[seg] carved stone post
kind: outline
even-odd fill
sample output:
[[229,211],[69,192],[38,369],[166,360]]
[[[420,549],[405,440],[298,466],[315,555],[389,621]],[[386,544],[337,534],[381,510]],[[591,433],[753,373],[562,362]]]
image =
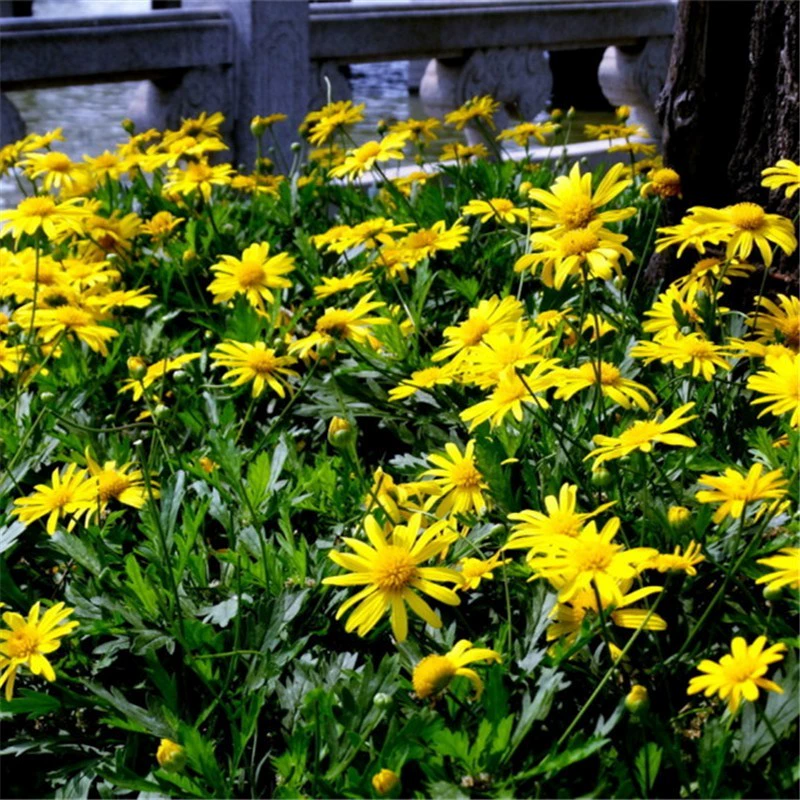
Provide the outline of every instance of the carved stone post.
[[248,127],[253,116],[280,112],[288,115],[288,120],[274,128],[285,162],[291,163],[290,144],[298,138],[297,129],[308,109],[310,64],[308,43],[309,13],[307,2],[272,0],[182,0],[183,9],[224,9],[231,17],[234,42],[234,62],[232,66],[190,70],[175,82],[145,85],[144,94],[137,97],[132,115],[139,124],[158,127],[175,127],[182,117],[195,115],[202,111],[224,113],[228,119],[224,132],[233,143],[232,162],[252,169],[255,157],[255,142]]
[[[474,51],[466,60],[432,60],[428,65],[420,85],[420,96],[428,114],[440,116],[457,108],[472,97],[488,94],[508,108],[514,108],[525,120],[531,120],[548,105],[552,88],[552,78],[546,52],[536,47],[510,47]],[[508,124],[508,114],[502,109],[496,120],[499,129]],[[467,137],[471,144],[480,140],[478,133],[467,129]]]
[[0,94],[0,147],[4,146],[20,139],[24,137],[26,133],[26,127],[25,123],[16,107],[5,94]]
[[643,46],[632,48],[612,46],[606,49],[598,70],[598,81],[605,96],[613,106],[629,105],[631,109],[630,123],[642,125],[653,138],[660,140],[662,132],[656,114],[656,104],[665,81],[669,64],[672,41],[671,37],[656,37],[647,40]]

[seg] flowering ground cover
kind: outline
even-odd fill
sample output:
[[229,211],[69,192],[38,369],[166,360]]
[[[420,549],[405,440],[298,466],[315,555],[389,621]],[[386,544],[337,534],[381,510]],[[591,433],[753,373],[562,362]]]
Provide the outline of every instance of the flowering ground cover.
[[[629,160],[593,172],[560,156],[571,115],[495,131],[496,102],[476,97],[444,122],[484,135],[485,144],[450,144],[436,168],[438,120],[402,121],[357,148],[347,136],[362,109],[344,101],[309,114],[291,166],[260,157],[252,172],[225,164],[221,114],[203,114],[173,131],[133,131],[117,149],[76,163],[59,151],[60,131],[28,137],[0,151],[3,172],[16,178],[26,198],[0,216],[0,559],[3,610],[0,643],[4,797],[780,797],[795,793],[798,779],[798,428],[800,424],[800,300],[764,290],[778,253],[796,252],[795,222],[735,197],[725,209],[692,207],[677,226],[661,223],[664,199],[680,197],[680,181],[625,119],[589,132]],[[654,250],[684,255],[689,266],[678,279],[652,287],[642,273]],[[769,191],[794,194],[800,186],[799,166],[784,159],[763,173]],[[543,164],[502,158],[505,141],[552,143],[554,157]],[[252,120],[260,154],[266,150],[282,114]],[[412,158],[421,168],[390,180],[383,169]]]

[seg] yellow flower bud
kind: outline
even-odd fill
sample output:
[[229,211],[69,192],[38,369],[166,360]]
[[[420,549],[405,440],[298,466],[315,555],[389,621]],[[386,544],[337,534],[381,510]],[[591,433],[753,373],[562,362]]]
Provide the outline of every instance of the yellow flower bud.
[[621,105],[615,109],[615,114],[616,118],[622,122],[626,121],[629,117],[631,113],[631,107],[628,105]]
[[267,127],[263,118],[259,116],[254,116],[251,121],[250,126],[250,131],[254,137],[259,137],[263,135],[266,131]]
[[156,754],[157,761],[162,768],[169,772],[179,772],[185,766],[187,758],[184,748],[180,745],[169,739],[161,739],[159,747]]
[[532,183],[528,181],[524,181],[520,184],[518,192],[520,197],[527,198],[530,191],[533,187]]
[[130,118],[126,118],[121,121],[121,126],[125,132],[132,136],[135,131],[135,124]]
[[566,115],[567,119],[571,119],[575,117],[576,111],[574,106],[569,106],[571,107],[567,110]]
[[391,792],[400,782],[400,778],[394,771],[386,768],[382,769],[372,777],[372,784],[375,790],[380,796],[384,796]]
[[209,475],[218,465],[210,458],[206,456],[203,456],[198,459],[199,466]]
[[195,259],[197,253],[191,248],[187,248],[184,252],[182,258],[184,264],[185,264]]
[[649,704],[648,690],[644,685],[634,684],[625,699],[625,707],[632,715],[640,715],[647,711]]
[[551,120],[556,121],[562,118],[564,114],[562,110],[558,108],[551,109],[550,116]]
[[135,380],[141,380],[147,374],[147,365],[143,358],[136,356],[127,359],[127,366],[130,376]]
[[327,437],[331,446],[337,449],[342,449],[351,446],[355,441],[357,434],[356,428],[345,418],[335,416],[330,420]]
[[692,515],[690,510],[683,506],[669,506],[667,513],[668,524],[677,532],[684,532],[692,527]]

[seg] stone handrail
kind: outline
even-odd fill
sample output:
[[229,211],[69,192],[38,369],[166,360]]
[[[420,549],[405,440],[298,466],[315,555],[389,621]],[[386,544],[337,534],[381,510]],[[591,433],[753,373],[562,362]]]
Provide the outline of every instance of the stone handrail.
[[[612,103],[634,106],[634,119],[658,134],[653,109],[666,73],[675,15],[674,0],[422,0],[418,2],[320,3],[289,0],[183,0],[182,9],[91,19],[0,19],[0,79],[3,91],[81,83],[146,79],[142,93],[134,99],[131,115],[141,124],[174,128],[183,117],[220,109],[229,119],[227,133],[234,145],[234,160],[249,163],[255,154],[248,123],[253,114],[288,113],[290,123],[275,129],[287,149],[306,110],[324,103],[330,90],[334,99],[349,98],[350,88],[339,67],[345,63],[430,57],[419,93],[432,114],[453,109],[474,95],[489,93],[530,120],[548,105],[552,85],[547,50],[608,46],[599,73],[601,88]],[[4,92],[0,97],[2,144],[20,137],[25,131],[18,113]]]

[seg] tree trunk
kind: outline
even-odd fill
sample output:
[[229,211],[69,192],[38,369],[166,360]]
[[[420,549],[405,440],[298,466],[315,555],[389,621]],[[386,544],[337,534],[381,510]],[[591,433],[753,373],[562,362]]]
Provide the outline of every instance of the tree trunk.
[[[657,111],[664,131],[663,147],[665,163],[681,175],[683,199],[668,204],[666,224],[676,224],[691,205],[722,207],[746,200],[758,203],[771,212],[793,217],[797,211],[800,192],[789,202],[782,191],[772,192],[761,186],[761,171],[783,157],[798,162],[798,121],[800,114],[798,95],[798,3],[790,0],[680,0],[670,67]],[[676,269],[668,252],[666,258],[654,259],[648,270],[650,278],[662,277]],[[784,258],[779,268],[791,271],[796,281],[796,269]]]

